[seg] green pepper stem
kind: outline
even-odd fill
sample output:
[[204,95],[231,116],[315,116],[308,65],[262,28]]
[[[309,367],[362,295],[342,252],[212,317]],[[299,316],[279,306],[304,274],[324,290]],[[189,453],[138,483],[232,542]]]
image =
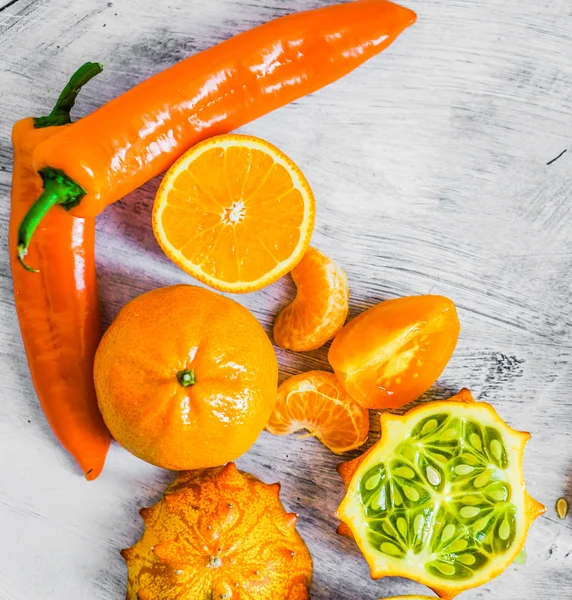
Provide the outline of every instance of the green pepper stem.
[[[44,183],[44,191],[29,210],[20,225],[18,233],[18,239],[17,256],[19,261],[28,271],[37,273],[39,271],[27,265],[24,260],[33,235],[39,224],[51,208],[58,204],[69,210],[77,205],[86,193],[82,187],[70,178],[62,171],[46,167],[40,174]],[[71,123],[71,112],[80,91],[84,85],[103,70],[103,66],[99,63],[86,62],[72,76],[60,95],[51,113],[47,116],[34,118],[34,128],[40,128],[58,126]]]
[[52,111],[48,116],[34,118],[34,126],[37,128],[42,128],[54,126],[58,126],[71,123],[71,117],[70,112],[74,105],[78,95],[83,86],[103,70],[103,66],[99,63],[87,62],[78,69],[72,76],[60,95]]
[[25,263],[24,258],[27,254],[31,239],[38,226],[49,210],[56,205],[60,205],[69,210],[77,205],[85,194],[85,190],[74,181],[59,170],[47,168],[40,173],[44,182],[44,190],[41,195],[32,206],[22,221],[19,227],[17,240],[18,244],[17,251],[18,261],[30,272],[39,272]]

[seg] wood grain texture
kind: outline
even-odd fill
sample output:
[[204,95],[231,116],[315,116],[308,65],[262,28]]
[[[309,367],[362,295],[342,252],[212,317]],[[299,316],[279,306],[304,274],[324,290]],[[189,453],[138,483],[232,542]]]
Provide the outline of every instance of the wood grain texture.
[[[572,599],[572,520],[559,521],[552,506],[560,495],[572,499],[572,308],[572,194],[572,6],[568,0],[436,0],[432,3],[412,0],[406,4],[418,11],[419,21],[386,52],[336,84],[253,123],[243,130],[274,142],[301,166],[315,190],[319,208],[313,243],[346,269],[350,283],[352,316],[385,298],[430,292],[448,295],[457,303],[463,328],[457,351],[440,381],[426,398],[443,398],[467,385],[477,397],[492,402],[510,425],[534,433],[525,457],[529,491],[549,509],[530,531],[527,566],[513,566],[491,584],[463,595],[467,600]],[[155,502],[173,475],[142,463],[114,445],[101,479],[87,484],[53,438],[38,405],[30,380],[15,316],[7,254],[7,228],[11,164],[10,127],[17,118],[46,113],[69,75],[85,60],[101,60],[107,69],[81,93],[76,114],[83,115],[150,75],[184,57],[278,15],[328,4],[330,0],[112,0],[19,0],[0,11],[0,380],[0,529],[0,596],[1,600],[123,599],[126,570],[117,550],[132,544],[143,529],[137,509]],[[301,513],[300,530],[315,557],[315,578],[312,597],[317,600],[367,600],[422,591],[421,586],[402,580],[370,581],[365,563],[351,542],[336,536],[334,512],[343,494],[334,456],[315,441],[264,435],[238,465],[268,482],[280,480],[287,509]],[[128,300],[150,288],[180,282],[193,282],[162,255],[150,229],[150,208],[158,181],[153,181],[107,210],[98,220],[98,265],[105,322]],[[292,297],[292,284],[286,278],[268,289],[238,299],[252,310],[270,332],[273,315]],[[312,368],[327,368],[326,348],[306,355],[279,352],[282,377]],[[378,438],[377,420],[372,416],[371,443]]]

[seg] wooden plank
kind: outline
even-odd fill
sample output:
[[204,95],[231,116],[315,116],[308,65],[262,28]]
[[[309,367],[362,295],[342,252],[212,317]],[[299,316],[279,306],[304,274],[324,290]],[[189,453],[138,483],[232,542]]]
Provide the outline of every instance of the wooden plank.
[[[534,433],[525,459],[529,491],[549,508],[530,532],[527,566],[512,566],[502,577],[462,598],[569,600],[572,595],[572,525],[555,517],[553,505],[559,495],[572,495],[569,391],[572,384],[572,268],[570,202],[572,175],[572,65],[569,60],[572,27],[568,0],[444,1],[410,0],[420,19],[390,50],[338,83],[244,128],[279,145],[302,167],[317,194],[318,216],[313,242],[346,268],[352,289],[352,316],[382,299],[407,294],[442,293],[456,300],[463,327],[459,347],[443,377],[427,398],[442,398],[468,385],[479,398],[492,402],[511,425]],[[34,397],[16,324],[8,264],[0,261],[0,397],[0,521],[7,544],[0,544],[0,599],[81,598],[88,600],[123,597],[126,571],[117,551],[136,541],[142,527],[136,510],[157,500],[172,475],[144,464],[114,446],[102,478],[86,485],[54,441]],[[107,68],[82,94],[75,114],[83,115],[151,74],[192,53],[278,15],[330,3],[324,0],[167,0],[159,4],[151,0],[20,0],[0,11],[0,217],[0,245],[6,258],[9,180],[11,171],[10,126],[16,118],[47,113],[68,75],[85,60],[101,60]],[[336,536],[334,512],[344,492],[334,468],[339,461],[316,441],[264,436],[238,464],[266,481],[282,480],[285,506],[301,514],[300,530],[315,557],[314,599],[371,599],[421,591],[421,586],[401,580],[370,581],[365,563],[351,542]],[[105,323],[109,323],[119,308],[135,295],[162,285],[191,281],[162,255],[152,235],[149,215],[157,180],[106,210],[98,222],[98,265]],[[239,298],[270,331],[273,315],[294,293],[287,279],[263,291]],[[305,369],[328,368],[326,348],[304,355],[278,351],[282,378]],[[377,418],[372,417],[371,443],[378,438]]]

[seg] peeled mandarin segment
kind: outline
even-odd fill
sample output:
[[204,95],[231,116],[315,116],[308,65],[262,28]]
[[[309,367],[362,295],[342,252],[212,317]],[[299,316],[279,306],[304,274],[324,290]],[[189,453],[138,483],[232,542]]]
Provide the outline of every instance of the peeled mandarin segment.
[[453,301],[441,296],[412,296],[383,302],[366,311],[348,323],[335,337],[328,355],[329,361],[343,386],[354,399],[367,408],[397,408],[414,400],[430,388],[440,375],[451,357],[457,343],[460,326]]
[[367,411],[350,398],[339,384],[334,374],[322,371],[313,371],[297,375],[285,381],[278,389],[277,401],[272,415],[266,427],[268,431],[276,435],[285,435],[304,429],[308,430],[311,435],[316,437],[333,452],[342,453],[361,446],[367,439],[369,428],[369,416]]
[[296,298],[278,314],[274,326],[274,338],[277,345],[282,348],[300,352],[313,350],[319,348],[336,335],[343,326],[347,317],[349,305],[349,289],[346,275],[340,267],[317,249],[310,247],[298,265],[290,272],[297,289]]
[[155,506],[140,510],[146,528],[140,540],[133,546],[121,552],[128,568],[127,600],[203,600],[207,598],[288,598],[294,600],[308,600],[312,574],[312,559],[304,542],[296,530],[297,515],[285,512],[279,498],[280,484],[266,485],[247,473],[239,472],[231,462],[225,467],[180,473]]
[[272,283],[292,269],[301,259],[308,246],[314,224],[315,202],[310,186],[297,166],[278,149],[265,141],[243,135],[225,135],[210,139],[195,146],[170,168],[158,190],[153,211],[153,225],[155,236],[167,256],[181,268],[199,280],[221,291],[241,293],[254,291]]
[[544,511],[544,507],[533,500],[525,490],[522,463],[524,448],[530,436],[510,428],[487,403],[475,403],[467,390],[450,401],[434,402],[414,409],[402,416],[384,414],[381,419],[382,439],[364,456],[339,469],[346,484],[347,493],[338,510],[338,517],[349,529],[369,564],[373,577],[400,576],[415,580],[433,589],[440,597],[449,599],[462,592],[488,582],[511,564],[523,548],[530,525]]

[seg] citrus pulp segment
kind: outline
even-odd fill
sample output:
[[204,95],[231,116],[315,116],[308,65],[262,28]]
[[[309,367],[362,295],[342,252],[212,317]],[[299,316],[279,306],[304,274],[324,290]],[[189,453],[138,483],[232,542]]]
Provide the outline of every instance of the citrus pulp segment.
[[353,461],[343,475],[351,478],[346,495],[338,511],[338,517],[348,527],[370,566],[372,577],[401,576],[413,579],[430,587],[442,598],[452,598],[462,591],[483,584],[499,574],[512,563],[523,547],[530,523],[545,510],[527,494],[524,485],[522,457],[529,434],[515,431],[505,424],[489,404],[471,402],[464,391],[467,402],[440,401],[417,407],[403,416],[383,414],[381,418],[382,438],[365,456],[361,462]]
[[276,435],[286,435],[304,429],[308,430],[310,435],[315,436],[334,453],[343,453],[361,446],[367,439],[369,428],[369,413],[349,396],[341,386],[334,374],[322,371],[312,371],[291,377],[280,385],[274,410],[266,427],[268,431]]
[[299,168],[281,151],[264,140],[242,135],[225,135],[212,138],[193,147],[170,168],[157,192],[153,212],[153,229],[158,242],[168,257],[180,267],[203,283],[222,291],[241,293],[254,291],[272,283],[291,270],[302,258],[309,244],[315,217],[315,202],[311,188]]
[[274,340],[279,347],[299,352],[311,351],[321,347],[338,333],[343,326],[347,317],[349,306],[349,289],[346,274],[334,261],[315,248],[310,247],[298,265],[292,270],[291,275],[297,289],[297,294],[294,300],[279,313],[274,324]]

